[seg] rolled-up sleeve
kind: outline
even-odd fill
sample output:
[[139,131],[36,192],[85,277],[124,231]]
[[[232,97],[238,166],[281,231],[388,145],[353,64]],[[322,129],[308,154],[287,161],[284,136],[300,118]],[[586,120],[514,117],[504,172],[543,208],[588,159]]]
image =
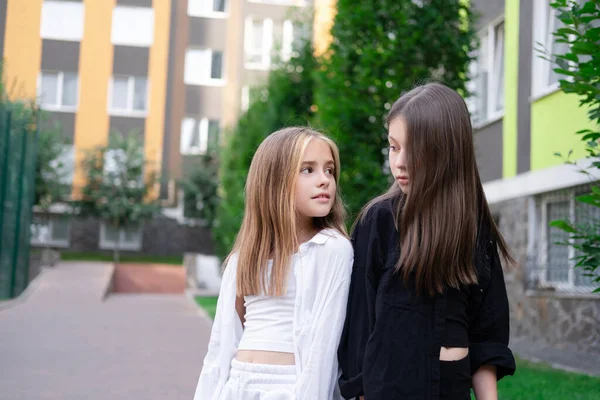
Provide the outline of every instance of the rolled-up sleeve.
[[510,329],[509,316],[509,305],[503,272],[497,250],[495,248],[491,251],[490,276],[490,281],[487,289],[483,290],[482,304],[472,321],[469,332],[470,348],[471,370],[474,374],[482,365],[492,365],[496,367],[498,380],[507,375],[513,375],[516,369],[514,357],[508,346]]
[[339,380],[340,392],[345,399],[352,399],[363,395],[363,360],[367,343],[375,323],[375,303],[377,288],[376,280],[373,271],[380,263],[379,239],[377,233],[376,224],[379,212],[374,208],[356,227],[352,236],[354,251],[354,261],[349,291],[346,316],[338,353],[338,358],[341,370],[341,375]]

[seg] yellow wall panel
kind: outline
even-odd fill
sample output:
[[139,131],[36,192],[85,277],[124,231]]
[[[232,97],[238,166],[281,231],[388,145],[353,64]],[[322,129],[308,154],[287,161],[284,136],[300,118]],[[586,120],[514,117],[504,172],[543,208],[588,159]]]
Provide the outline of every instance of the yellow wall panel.
[[111,43],[112,11],[115,5],[115,0],[85,0],[84,31],[80,49],[79,70],[79,80],[80,88],[79,107],[75,123],[75,144],[77,151],[77,165],[74,182],[74,196],[77,196],[78,191],[86,181],[79,166],[86,150],[107,143],[109,130],[108,101],[108,84],[112,73],[113,59],[113,47]]
[[149,112],[145,122],[145,135],[144,139],[145,157],[148,163],[148,172],[160,172],[162,159],[165,113],[165,105],[167,94],[167,82],[168,62],[171,0],[153,0],[153,6],[155,15],[154,36],[154,40],[150,49],[149,66],[148,70],[150,86],[149,87],[150,93]]
[[4,46],[4,83],[11,99],[33,99],[36,95],[37,78],[39,73],[41,62],[41,50],[42,42],[40,36],[40,30],[41,12],[43,0],[9,0],[7,4]]

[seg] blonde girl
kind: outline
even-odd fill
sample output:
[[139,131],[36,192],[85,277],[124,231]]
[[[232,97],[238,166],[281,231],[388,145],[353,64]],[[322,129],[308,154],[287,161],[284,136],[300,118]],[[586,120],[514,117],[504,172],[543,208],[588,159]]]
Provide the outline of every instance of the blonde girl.
[[340,399],[337,379],[339,375],[336,354],[344,321],[353,259],[353,250],[344,229],[344,209],[337,187],[340,170],[338,147],[323,134],[304,127],[284,128],[268,136],[257,149],[251,164],[246,184],[244,219],[231,253],[227,259],[208,349],[196,391],[195,400],[226,399],[261,400],[314,399]]

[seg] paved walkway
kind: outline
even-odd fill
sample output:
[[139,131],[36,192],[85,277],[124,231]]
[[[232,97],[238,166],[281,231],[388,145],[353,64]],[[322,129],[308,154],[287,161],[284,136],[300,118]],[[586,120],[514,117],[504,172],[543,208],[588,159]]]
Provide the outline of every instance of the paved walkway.
[[33,400],[42,399],[73,400],[90,399],[165,400],[192,399],[208,341],[210,323],[184,295],[162,294],[121,294],[111,295],[104,299],[104,294],[111,277],[113,268],[110,264],[92,263],[62,263],[45,271],[34,281],[22,300],[13,306],[0,309],[0,398],[10,400]]
[[562,350],[544,344],[540,342],[535,342],[530,340],[523,339],[516,341],[510,341],[510,347],[513,352],[522,358],[535,362],[541,362],[549,364],[553,367],[564,370],[594,376],[600,377],[600,363],[598,360],[598,354],[578,352],[571,350]]

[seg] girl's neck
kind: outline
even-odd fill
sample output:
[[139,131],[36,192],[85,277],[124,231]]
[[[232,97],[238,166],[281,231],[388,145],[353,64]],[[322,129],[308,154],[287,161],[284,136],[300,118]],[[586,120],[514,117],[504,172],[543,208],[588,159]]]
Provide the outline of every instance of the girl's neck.
[[314,225],[312,217],[307,219],[298,219],[297,224],[297,230],[296,234],[298,242],[298,244],[304,243],[310,240],[318,231],[318,230]]

